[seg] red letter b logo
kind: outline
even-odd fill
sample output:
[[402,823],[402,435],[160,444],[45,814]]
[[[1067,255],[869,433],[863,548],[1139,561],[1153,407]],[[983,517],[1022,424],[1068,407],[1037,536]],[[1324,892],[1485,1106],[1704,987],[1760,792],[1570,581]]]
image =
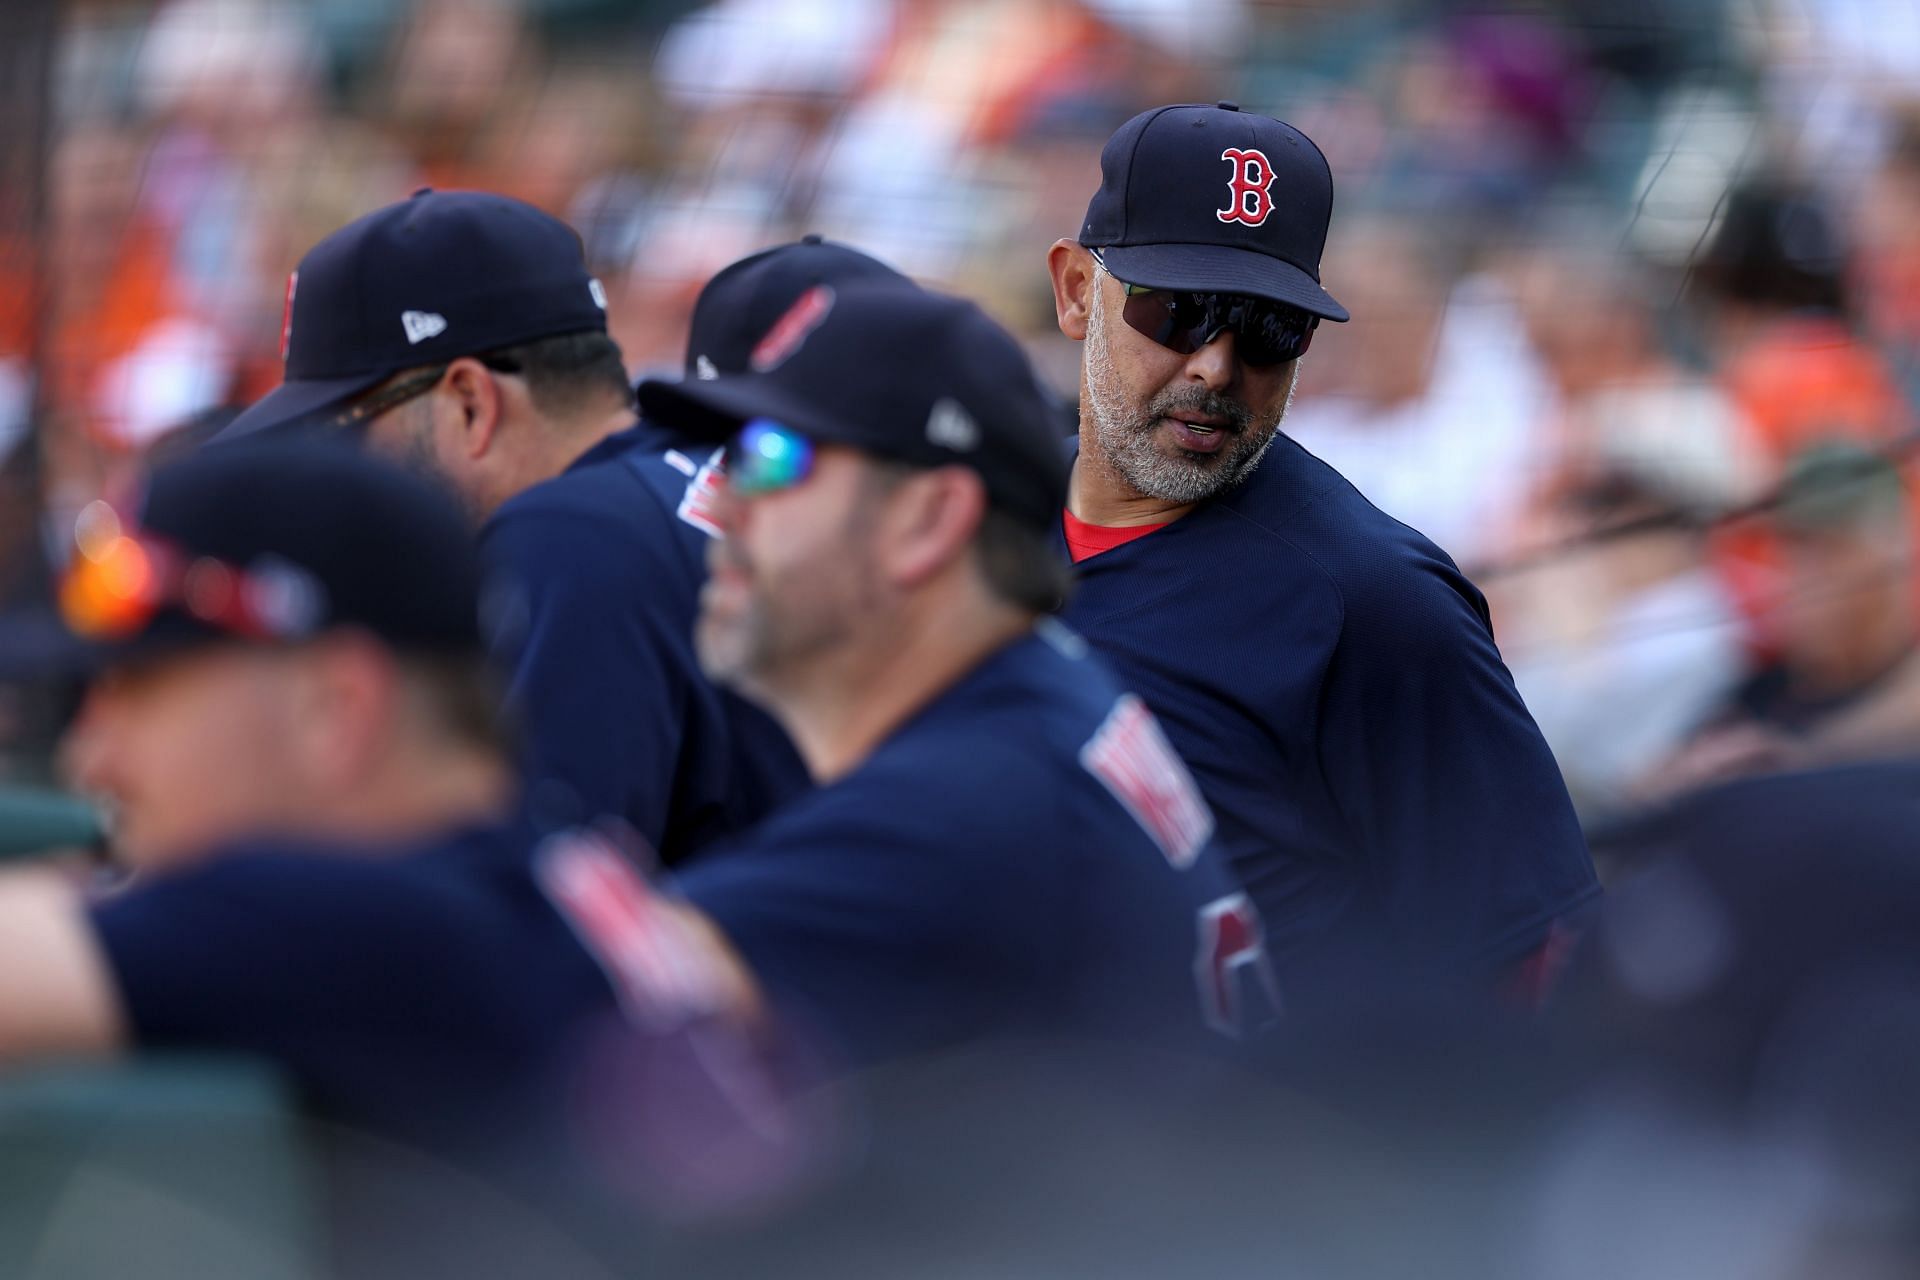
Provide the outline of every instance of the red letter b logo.
[[1234,164],[1234,172],[1230,182],[1230,205],[1216,212],[1221,222],[1243,222],[1252,226],[1260,226],[1272,212],[1273,204],[1268,189],[1273,179],[1273,171],[1266,156],[1259,150],[1230,148],[1223,151],[1221,158]]

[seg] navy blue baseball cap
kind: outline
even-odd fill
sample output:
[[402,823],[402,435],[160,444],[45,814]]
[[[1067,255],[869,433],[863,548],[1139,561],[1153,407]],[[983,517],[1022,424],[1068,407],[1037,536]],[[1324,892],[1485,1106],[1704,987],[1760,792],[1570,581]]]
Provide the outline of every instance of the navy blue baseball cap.
[[1102,152],[1102,184],[1090,202],[1078,242],[1099,251],[1108,270],[1119,279],[1148,288],[1243,294],[1293,306],[1325,319],[1346,322],[1350,313],[1320,285],[1319,268],[1331,217],[1333,191],[1329,165],[1317,145],[1292,126],[1223,101],[1213,106],[1188,104],[1160,107],[1133,117],[1110,138]]
[[776,320],[807,290],[819,284],[842,285],[864,280],[909,284],[913,282],[892,267],[856,249],[809,234],[799,241],[768,248],[733,262],[716,273],[700,291],[690,319],[685,375],[703,380],[747,370],[752,349]]
[[201,451],[155,469],[128,497],[90,504],[76,525],[72,557],[54,608],[0,619],[0,673],[10,678],[80,674],[217,642],[292,643],[341,626],[365,630],[399,651],[475,656],[484,652],[480,622],[481,568],[470,528],[457,502],[437,484],[341,443],[306,439],[256,441]]
[[300,423],[344,404],[398,372],[563,334],[606,330],[606,293],[587,270],[581,239],[567,224],[526,203],[490,192],[422,190],[410,199],[376,210],[324,238],[305,255],[288,281],[282,340],[285,382],[240,415],[215,438],[226,441]]
[[1043,528],[1054,528],[1065,500],[1068,469],[1059,416],[1015,338],[972,303],[920,288],[874,280],[811,287],[765,331],[749,355],[746,371],[705,380],[645,380],[638,387],[639,406],[650,418],[696,438],[724,442],[755,418],[771,419],[818,441],[846,445],[883,458],[923,467],[963,464],[980,473],[991,505]]

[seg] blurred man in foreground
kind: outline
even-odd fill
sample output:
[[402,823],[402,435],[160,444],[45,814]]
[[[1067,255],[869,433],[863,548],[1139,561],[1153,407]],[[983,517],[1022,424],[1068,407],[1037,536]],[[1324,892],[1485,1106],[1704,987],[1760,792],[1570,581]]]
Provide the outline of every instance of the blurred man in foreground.
[[1000,1034],[1113,1035],[1186,1045],[1220,1043],[1272,1011],[1258,916],[1229,882],[1211,841],[1213,818],[1151,716],[1069,632],[1037,620],[1061,599],[1065,570],[1050,547],[1066,476],[1049,406],[1015,341],[971,305],[930,293],[878,285],[809,289],[766,333],[746,374],[640,385],[647,417],[688,436],[731,441],[697,639],[704,667],[771,708],[791,732],[818,785],[732,845],[686,868],[678,886],[737,946],[777,1005],[820,1034],[843,1063],[867,1063]]
[[517,785],[478,619],[481,574],[460,512],[431,486],[347,449],[239,447],[213,450],[157,471],[138,499],[88,509],[60,595],[61,629],[5,637],[10,663],[82,668],[93,677],[64,752],[75,783],[111,802],[131,883],[96,899],[51,870],[0,877],[0,1059],[114,1055],[137,1047],[259,1055],[283,1068],[322,1115],[351,1129],[488,1164],[545,1158],[565,1142],[569,1071],[606,1036],[670,1032],[729,1003],[730,965],[697,924],[650,900],[608,837],[542,829],[516,811]]

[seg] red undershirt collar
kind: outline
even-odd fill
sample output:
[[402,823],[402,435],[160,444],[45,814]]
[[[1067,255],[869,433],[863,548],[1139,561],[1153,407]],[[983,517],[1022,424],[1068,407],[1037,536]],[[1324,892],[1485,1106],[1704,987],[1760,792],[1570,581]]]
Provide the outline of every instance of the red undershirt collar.
[[1110,526],[1093,524],[1081,520],[1068,511],[1063,510],[1063,529],[1072,561],[1077,564],[1091,557],[1125,544],[1167,526],[1173,521],[1127,526]]

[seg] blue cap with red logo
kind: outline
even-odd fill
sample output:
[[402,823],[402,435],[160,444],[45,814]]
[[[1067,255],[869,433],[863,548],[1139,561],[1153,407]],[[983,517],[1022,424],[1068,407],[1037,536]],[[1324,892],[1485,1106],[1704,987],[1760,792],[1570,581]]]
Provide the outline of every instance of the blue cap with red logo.
[[1059,414],[1016,339],[973,304],[897,280],[864,279],[840,285],[818,284],[807,290],[759,338],[741,371],[710,379],[646,380],[637,389],[640,408],[650,418],[697,439],[725,442],[753,418],[768,418],[809,437],[918,467],[965,465],[981,475],[990,504],[1040,528],[1055,528],[1066,496],[1067,462]]
[[1089,205],[1078,241],[1097,250],[1114,277],[1147,288],[1247,295],[1282,303],[1330,320],[1346,321],[1350,313],[1320,285],[1319,270],[1332,211],[1332,177],[1325,157],[1311,140],[1288,124],[1222,102],[1212,106],[1187,104],[1155,108],[1132,118],[1113,135],[1102,151],[1102,183]]
[[810,234],[798,241],[771,247],[735,261],[717,272],[700,291],[690,320],[685,375],[703,380],[747,370],[753,347],[802,294],[818,284],[841,285],[863,280],[911,285],[912,281],[890,266],[854,248]]
[[606,329],[606,293],[587,271],[581,239],[569,225],[522,201],[489,192],[422,190],[409,199],[376,210],[329,235],[308,251],[289,280],[283,336],[284,383],[229,424],[217,439],[224,441],[301,423],[371,389],[398,372],[554,336]]

